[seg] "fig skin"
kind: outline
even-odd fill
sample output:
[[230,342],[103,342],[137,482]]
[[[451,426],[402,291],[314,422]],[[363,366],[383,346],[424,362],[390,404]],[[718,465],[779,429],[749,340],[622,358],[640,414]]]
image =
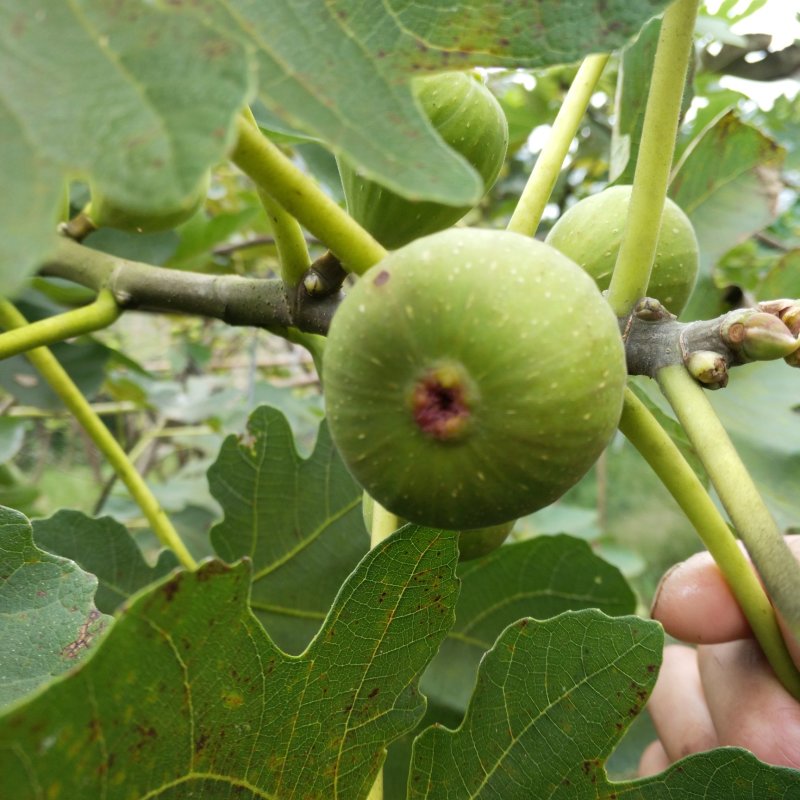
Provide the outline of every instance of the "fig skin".
[[197,212],[204,203],[210,183],[210,172],[207,172],[195,190],[175,209],[157,214],[128,209],[115,205],[99,191],[93,186],[91,202],[84,212],[96,228],[108,227],[135,233],[154,233],[170,230],[185,222]]
[[610,440],[619,420],[626,377],[624,350],[617,321],[592,280],[574,263],[544,243],[507,231],[452,229],[419,239],[386,257],[366,273],[345,298],[332,319],[322,377],[329,425],[334,442],[355,479],[382,505],[404,519],[444,529],[461,530],[501,524],[552,503],[584,475]]
[[[516,523],[515,519],[502,524],[469,530],[459,531],[459,561],[473,560],[487,555],[502,545],[505,541]],[[369,532],[371,528],[374,503],[374,499],[364,491],[362,499],[362,513],[364,524]],[[405,524],[406,520],[399,519],[400,525]]]
[[[549,232],[545,241],[569,257],[593,277],[601,290],[608,289],[626,223],[632,188],[628,185],[618,185],[581,200],[564,213]],[[666,198],[656,255],[646,296],[657,298],[672,314],[679,315],[685,306],[695,285],[699,264],[699,252],[698,243],[690,220],[677,204]]]
[[[465,72],[446,72],[435,75],[415,78],[412,85],[416,97],[428,119],[447,144],[462,156],[481,176],[486,192],[494,183],[504,162],[508,144],[508,126],[502,107],[481,80]],[[409,200],[359,174],[357,170],[341,159],[338,163],[349,214],[375,237],[386,249],[395,249],[415,239],[450,227],[470,210],[470,206],[451,206],[434,202]]]

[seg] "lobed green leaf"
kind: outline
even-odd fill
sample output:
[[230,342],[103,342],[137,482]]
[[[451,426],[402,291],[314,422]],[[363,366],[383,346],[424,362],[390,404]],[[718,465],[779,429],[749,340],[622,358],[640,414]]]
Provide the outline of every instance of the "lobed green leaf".
[[110,618],[96,609],[93,600],[98,580],[79,568],[74,562],[42,551],[33,542],[31,524],[20,512],[0,506],[0,665],[0,706],[4,706],[24,696],[53,678],[76,666],[95,648],[101,635],[110,622]]
[[33,520],[33,535],[36,543],[52,553],[71,559],[96,577],[98,584],[94,602],[102,612],[112,613],[136,592],[163,577],[178,566],[177,557],[170,551],[162,550],[155,566],[150,566],[145,560],[140,549],[124,526],[111,517],[92,518],[78,511],[60,510],[48,519]]
[[745,750],[725,748],[685,758],[660,775],[624,783],[613,783],[608,780],[603,764],[633,718],[639,713],[653,686],[661,657],[663,634],[659,624],[633,617],[609,618],[596,610],[566,613],[543,623],[527,618],[507,628],[481,664],[476,689],[462,725],[453,731],[440,727],[429,728],[415,741],[409,800],[500,798],[504,800],[528,800],[532,798],[644,798],[713,797],[747,800],[757,797],[790,797],[797,789],[797,771],[766,766]]
[[210,535],[214,550],[228,563],[247,556],[253,564],[251,606],[278,645],[291,652],[300,652],[318,629],[342,582],[370,547],[361,512],[361,490],[349,474],[332,443],[325,422],[320,426],[314,450],[308,460],[298,456],[291,429],[281,411],[263,406],[251,414],[244,437],[228,436],[208,474],[211,492],[223,509],[224,519],[212,528]]
[[40,797],[45,786],[51,798],[211,797],[352,798],[365,797],[385,756],[385,744],[417,725],[426,705],[416,688],[417,678],[452,623],[459,583],[453,574],[457,558],[455,535],[408,525],[370,552],[344,584],[319,634],[300,657],[287,656],[274,645],[248,608],[250,569],[245,563],[230,567],[212,560],[193,573],[181,572],[132,598],[92,656],[76,671],[0,719],[0,767],[4,791],[21,800]]

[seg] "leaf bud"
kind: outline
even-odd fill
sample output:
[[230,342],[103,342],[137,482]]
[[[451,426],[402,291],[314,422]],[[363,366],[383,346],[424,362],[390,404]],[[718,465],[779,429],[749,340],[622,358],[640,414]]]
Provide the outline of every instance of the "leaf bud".
[[796,349],[794,352],[784,358],[785,362],[792,367],[800,367],[800,349]]
[[754,309],[744,309],[729,314],[721,325],[720,334],[724,342],[730,346],[744,361],[772,360],[789,356],[796,351],[800,343],[785,323],[772,314]]
[[780,318],[794,336],[796,337],[800,336],[800,301],[794,301],[793,305],[786,309],[780,314]]
[[723,355],[712,351],[701,350],[690,353],[685,359],[685,365],[690,374],[698,381],[710,389],[724,388],[728,382],[727,362]]
[[652,297],[645,297],[638,302],[633,312],[636,317],[645,321],[656,321],[668,319],[676,319],[676,316],[670,312],[660,301]]

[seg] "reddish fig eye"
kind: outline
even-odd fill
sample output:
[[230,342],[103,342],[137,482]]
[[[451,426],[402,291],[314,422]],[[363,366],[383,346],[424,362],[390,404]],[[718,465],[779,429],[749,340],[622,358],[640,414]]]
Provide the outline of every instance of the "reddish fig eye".
[[465,432],[471,417],[470,406],[467,397],[468,390],[463,378],[457,374],[457,369],[450,367],[442,367],[428,373],[415,384],[410,403],[413,416],[420,430],[425,434],[441,441],[450,441],[461,438]]

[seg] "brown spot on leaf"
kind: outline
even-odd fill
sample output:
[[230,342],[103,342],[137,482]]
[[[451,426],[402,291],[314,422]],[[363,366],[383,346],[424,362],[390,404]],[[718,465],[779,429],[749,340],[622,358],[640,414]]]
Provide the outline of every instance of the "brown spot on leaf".
[[96,717],[92,717],[89,721],[88,725],[89,729],[89,741],[92,742],[97,741],[100,737],[100,731],[101,727],[100,720]]
[[71,659],[77,658],[81,650],[88,649],[96,634],[103,630],[104,626],[102,626],[96,631],[90,633],[89,628],[101,617],[100,612],[96,609],[92,609],[89,613],[85,622],[80,626],[76,639],[64,647],[61,651],[61,655],[66,658]]
[[167,603],[171,603],[180,588],[181,576],[179,575],[168,582],[161,587],[161,591],[164,595]]

